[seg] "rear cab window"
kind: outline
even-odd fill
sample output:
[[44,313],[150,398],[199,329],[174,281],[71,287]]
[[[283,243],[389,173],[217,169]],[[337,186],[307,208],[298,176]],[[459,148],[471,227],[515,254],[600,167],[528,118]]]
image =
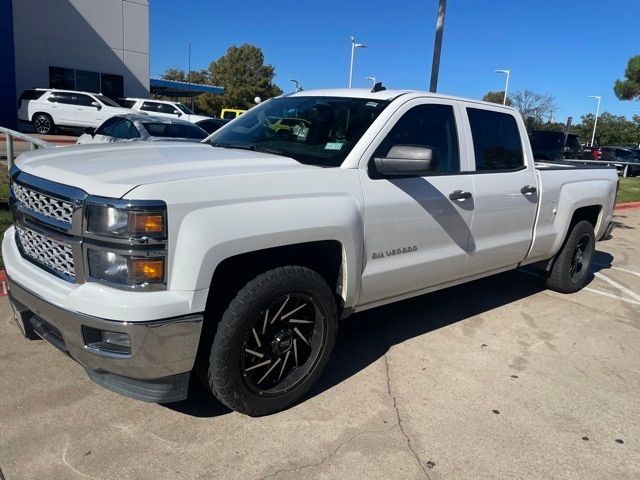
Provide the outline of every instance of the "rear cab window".
[[466,108],[472,135],[475,159],[475,170],[489,172],[513,171],[525,168],[523,150],[518,125],[515,118],[511,114],[478,108]]

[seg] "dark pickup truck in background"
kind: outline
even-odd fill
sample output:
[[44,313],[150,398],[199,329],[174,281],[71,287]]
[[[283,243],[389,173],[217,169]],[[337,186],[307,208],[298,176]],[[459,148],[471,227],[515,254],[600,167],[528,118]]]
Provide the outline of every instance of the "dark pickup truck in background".
[[[566,159],[594,159],[590,149],[586,152],[578,135],[574,134],[568,134],[565,142],[565,132],[537,130],[533,130],[529,135],[535,160],[549,160],[554,161]],[[587,152],[588,156],[584,156]]]

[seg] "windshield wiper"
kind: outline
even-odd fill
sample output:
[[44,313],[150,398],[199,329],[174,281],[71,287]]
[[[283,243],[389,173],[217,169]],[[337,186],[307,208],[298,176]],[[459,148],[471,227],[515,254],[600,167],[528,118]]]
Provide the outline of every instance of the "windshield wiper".
[[283,155],[283,152],[276,150],[263,147],[256,144],[231,144],[219,143],[211,142],[210,144],[215,147],[225,148],[232,149],[238,149],[254,151],[273,154],[278,155]]

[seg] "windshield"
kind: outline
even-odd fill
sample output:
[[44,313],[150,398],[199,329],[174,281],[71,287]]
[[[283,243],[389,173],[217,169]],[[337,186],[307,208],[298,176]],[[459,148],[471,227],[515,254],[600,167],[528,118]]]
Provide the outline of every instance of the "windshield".
[[114,107],[119,107],[121,106],[111,99],[103,95],[95,95],[96,98],[101,102],[106,105]]
[[355,98],[302,96],[276,98],[251,109],[211,136],[209,141],[213,146],[231,148],[244,148],[278,154],[290,157],[302,163],[330,167],[340,166],[348,154],[371,124],[390,102],[388,101]]
[[183,104],[179,103],[176,103],[178,104],[174,104],[184,113],[188,114],[190,115],[195,113]]
[[197,139],[201,140],[207,137],[207,133],[199,127],[195,125],[152,122],[141,122],[143,126],[152,137],[175,138],[182,138]]

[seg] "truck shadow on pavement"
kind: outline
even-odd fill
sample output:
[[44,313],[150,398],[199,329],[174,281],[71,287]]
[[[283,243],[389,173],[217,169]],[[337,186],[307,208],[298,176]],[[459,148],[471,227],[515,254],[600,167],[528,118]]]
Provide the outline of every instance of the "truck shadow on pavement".
[[[307,395],[302,399],[301,403],[337,385],[366,368],[385,355],[390,348],[407,340],[456,323],[499,307],[507,305],[545,290],[543,283],[532,274],[532,270],[523,271],[514,270],[508,272],[427,294],[418,297],[373,309],[357,314],[341,322],[335,350],[322,376]],[[164,406],[193,417],[213,417],[232,412],[221,404],[194,379],[190,388],[190,397],[184,401]],[[593,271],[610,268],[613,258],[609,253],[595,251]],[[592,274],[587,282],[594,280]]]

